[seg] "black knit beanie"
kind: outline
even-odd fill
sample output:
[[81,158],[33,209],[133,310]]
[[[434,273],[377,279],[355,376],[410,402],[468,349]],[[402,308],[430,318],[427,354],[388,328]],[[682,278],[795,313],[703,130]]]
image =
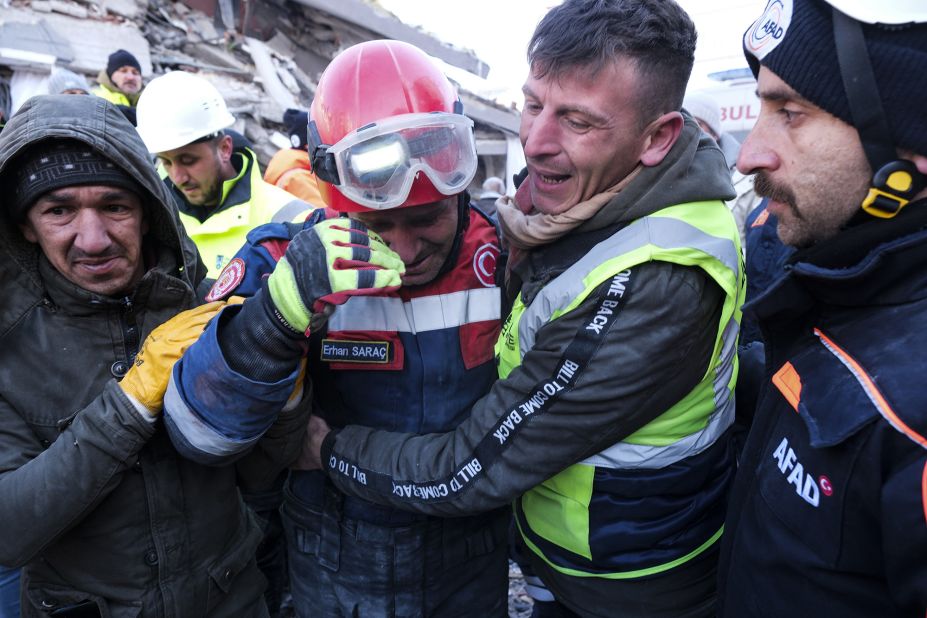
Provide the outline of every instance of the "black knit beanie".
[[[840,72],[833,32],[832,7],[823,0],[769,0],[764,13],[745,33],[743,41],[745,55],[755,77],[758,73],[760,65],[765,66],[807,100],[849,124],[853,124],[847,97]],[[891,132],[894,146],[927,156],[927,77],[927,24],[896,26],[871,25],[863,23],[862,27],[882,103]]]
[[113,73],[120,68],[126,66],[132,66],[141,72],[141,67],[138,61],[133,54],[123,49],[120,49],[110,55],[109,54],[106,70],[106,75],[111,78]]
[[67,186],[94,185],[115,186],[129,190],[141,196],[143,192],[141,186],[120,167],[86,144],[77,140],[44,141],[29,147],[7,166],[0,186],[2,186],[9,212],[15,222],[22,222],[32,205],[44,194]]
[[290,108],[283,113],[283,122],[287,129],[292,148],[304,150],[307,150],[308,112]]

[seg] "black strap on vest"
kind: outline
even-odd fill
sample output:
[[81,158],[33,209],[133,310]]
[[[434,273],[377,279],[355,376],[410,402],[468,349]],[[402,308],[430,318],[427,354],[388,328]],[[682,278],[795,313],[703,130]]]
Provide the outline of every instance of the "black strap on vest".
[[322,465],[329,467],[329,474],[343,474],[381,494],[395,495],[408,502],[443,502],[468,489],[512,442],[515,435],[534,418],[548,411],[553,404],[572,389],[581,375],[605,340],[610,329],[617,320],[629,296],[628,292],[635,272],[630,269],[615,275],[595,291],[596,304],[594,309],[583,322],[550,375],[535,384],[524,398],[502,413],[491,430],[474,449],[473,457],[461,463],[453,473],[447,477],[420,483],[408,480],[398,480],[389,475],[357,467],[356,462],[340,458],[333,454]]

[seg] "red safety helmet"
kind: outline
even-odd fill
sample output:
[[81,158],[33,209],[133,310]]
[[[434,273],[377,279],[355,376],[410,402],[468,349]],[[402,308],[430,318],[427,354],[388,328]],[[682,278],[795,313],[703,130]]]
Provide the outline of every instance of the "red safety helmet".
[[376,40],[352,46],[335,57],[321,76],[311,108],[308,131],[309,153],[322,198],[329,207],[342,212],[353,212],[412,206],[440,201],[465,190],[474,176],[477,164],[472,120],[464,116],[454,88],[443,73],[425,53],[410,44],[392,40]]

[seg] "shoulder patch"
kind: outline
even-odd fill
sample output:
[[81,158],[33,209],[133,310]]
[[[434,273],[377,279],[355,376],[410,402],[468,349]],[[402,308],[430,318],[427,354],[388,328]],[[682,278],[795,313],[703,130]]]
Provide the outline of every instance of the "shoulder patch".
[[486,243],[481,246],[475,251],[473,259],[473,269],[477,278],[482,285],[489,288],[495,287],[495,274],[497,261],[500,251],[498,247],[491,243]]
[[245,262],[240,258],[236,257],[229,262],[220,274],[205,298],[206,302],[211,302],[223,299],[238,287],[244,278],[246,267]]

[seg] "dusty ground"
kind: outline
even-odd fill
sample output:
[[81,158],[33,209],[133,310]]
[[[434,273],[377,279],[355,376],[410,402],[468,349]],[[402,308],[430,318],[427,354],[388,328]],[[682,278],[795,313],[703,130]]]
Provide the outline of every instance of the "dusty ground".
[[[532,610],[532,602],[525,590],[525,583],[520,570],[516,563],[509,561],[509,579],[508,612],[510,618],[530,618]],[[279,618],[295,618],[295,612],[292,607],[287,603],[279,615]]]
[[525,584],[520,569],[514,562],[509,561],[509,586],[508,605],[510,618],[529,618],[532,611],[532,602],[525,590]]

